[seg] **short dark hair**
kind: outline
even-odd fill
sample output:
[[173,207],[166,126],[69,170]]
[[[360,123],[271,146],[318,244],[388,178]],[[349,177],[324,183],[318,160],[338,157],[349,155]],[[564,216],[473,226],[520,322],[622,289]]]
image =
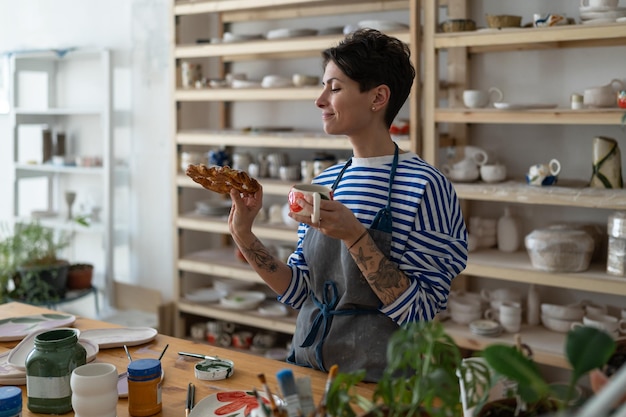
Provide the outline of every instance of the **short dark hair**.
[[324,69],[331,60],[351,79],[359,83],[360,91],[364,92],[383,84],[388,86],[390,90],[389,104],[385,116],[385,122],[390,126],[409,95],[415,76],[415,69],[410,60],[410,51],[408,46],[397,38],[391,37],[373,29],[360,29],[347,35],[337,46],[326,49],[322,53]]

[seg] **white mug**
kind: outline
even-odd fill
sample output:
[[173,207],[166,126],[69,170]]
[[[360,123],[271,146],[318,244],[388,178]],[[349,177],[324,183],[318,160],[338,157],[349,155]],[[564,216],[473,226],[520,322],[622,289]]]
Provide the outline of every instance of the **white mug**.
[[[301,215],[310,215],[312,223],[319,223],[320,219],[320,203],[322,199],[329,200],[333,200],[333,193],[332,189],[321,185],[313,184],[297,184],[291,187],[288,197],[290,212]],[[313,196],[313,206],[311,210],[308,206],[302,207],[297,201],[305,197],[303,196]]]
[[500,182],[506,180],[506,166],[502,164],[485,164],[480,167],[480,175],[483,181],[490,183]]
[[471,108],[482,108],[487,107],[493,95],[496,98],[492,101],[498,102],[503,100],[503,94],[501,90],[495,87],[490,87],[487,91],[481,90],[464,90],[463,95],[463,101],[466,107]]
[[619,1],[620,0],[580,0],[580,7],[601,8],[617,8]]
[[72,372],[70,378],[70,385],[72,390],[71,401],[74,412],[76,417],[115,417],[118,399],[118,393],[117,389],[118,377],[116,366],[109,363],[102,363],[94,362],[77,367]]

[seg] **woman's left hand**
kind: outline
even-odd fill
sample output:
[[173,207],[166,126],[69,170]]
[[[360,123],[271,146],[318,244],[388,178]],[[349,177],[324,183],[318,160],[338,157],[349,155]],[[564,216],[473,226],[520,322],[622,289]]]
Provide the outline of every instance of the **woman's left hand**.
[[[358,219],[354,216],[353,212],[340,202],[333,200],[320,200],[320,221],[314,224],[309,215],[300,215],[292,212],[288,213],[290,217],[299,222],[307,224],[319,230],[326,235],[330,237],[350,242],[362,233],[364,227]],[[312,196],[303,196],[305,197],[297,202],[302,206],[308,207],[311,212],[313,205]]]

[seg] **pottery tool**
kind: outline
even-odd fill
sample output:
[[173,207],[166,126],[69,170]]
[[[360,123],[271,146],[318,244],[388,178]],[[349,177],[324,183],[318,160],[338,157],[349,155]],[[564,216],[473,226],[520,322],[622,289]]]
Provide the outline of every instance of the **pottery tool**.
[[326,414],[326,405],[328,393],[338,371],[338,365],[334,363],[331,367],[328,374],[323,395],[318,406],[315,410],[314,415],[325,416]]
[[189,383],[188,386],[187,394],[187,398],[185,412],[185,416],[188,417],[191,410],[192,410],[193,406],[194,386],[192,383]]
[[162,351],[158,359],[160,362],[161,360],[169,346],[169,344],[166,344],[166,345]]
[[179,355],[197,358],[201,359],[217,361],[223,359],[221,359],[217,357],[200,354],[185,352],[178,352]]
[[131,361],[132,363],[132,358],[130,354],[126,345],[123,346],[126,353],[127,357],[130,363]]
[[301,417],[302,413],[301,406],[297,391],[294,375],[291,369],[284,369],[277,372],[276,377],[286,405],[286,409],[288,417]]
[[269,399],[271,412],[274,417],[284,417],[282,412],[279,408],[268,385],[264,374],[260,372],[257,376],[262,385],[265,392]]

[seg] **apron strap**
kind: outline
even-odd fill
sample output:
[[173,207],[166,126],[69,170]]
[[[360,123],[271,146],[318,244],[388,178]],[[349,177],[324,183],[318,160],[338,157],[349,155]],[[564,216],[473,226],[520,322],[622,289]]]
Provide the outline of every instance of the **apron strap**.
[[394,157],[390,172],[388,190],[388,194],[387,205],[377,213],[370,228],[375,230],[379,230],[384,232],[391,233],[393,229],[393,223],[391,209],[391,199],[392,187],[398,162],[398,146],[394,141],[395,148]]
[[337,315],[346,315],[367,314],[378,313],[378,310],[368,309],[334,310],[338,303],[338,290],[335,282],[329,280],[324,283],[324,290],[322,296],[322,301],[317,300],[312,290],[309,294],[312,300],[319,310],[311,325],[309,332],[300,347],[310,347],[318,336],[321,327],[323,327],[323,331],[321,339],[316,348],[316,359],[321,370],[326,371],[323,364],[322,355],[323,343],[329,331],[332,320],[332,316]]

